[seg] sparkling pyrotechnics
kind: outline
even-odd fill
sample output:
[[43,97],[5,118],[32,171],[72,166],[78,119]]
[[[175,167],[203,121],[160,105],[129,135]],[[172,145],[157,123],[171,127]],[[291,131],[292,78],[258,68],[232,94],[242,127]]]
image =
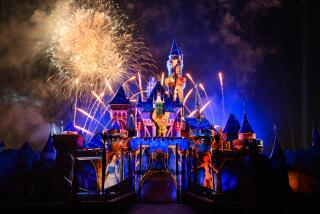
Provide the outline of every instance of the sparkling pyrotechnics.
[[[111,3],[104,1],[96,1],[92,2],[88,1],[59,1],[51,15],[52,21],[52,30],[51,34],[52,41],[50,49],[51,58],[53,65],[59,70],[49,79],[54,82],[56,93],[62,97],[67,98],[73,98],[76,92],[79,96],[84,95],[90,95],[90,91],[101,91],[104,87],[106,81],[113,88],[120,86],[123,81],[138,72],[146,71],[153,63],[152,57],[143,43],[133,38],[132,31],[132,26],[124,24],[126,19]],[[79,85],[75,84],[75,79],[78,79]]]

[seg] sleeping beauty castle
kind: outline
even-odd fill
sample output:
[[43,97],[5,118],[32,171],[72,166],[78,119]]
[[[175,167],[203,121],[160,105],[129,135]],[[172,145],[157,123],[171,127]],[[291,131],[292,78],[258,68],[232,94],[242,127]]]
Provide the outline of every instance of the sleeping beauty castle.
[[168,75],[160,82],[154,77],[150,77],[147,86],[147,96],[140,95],[137,100],[129,100],[122,85],[110,102],[111,128],[95,135],[91,142],[84,142],[82,137],[72,125],[60,135],[54,135],[53,139],[57,154],[57,160],[67,160],[66,155],[72,154],[75,158],[77,167],[70,167],[73,171],[72,183],[74,191],[82,193],[95,191],[107,193],[120,191],[122,185],[126,184],[128,188],[137,194],[141,201],[179,201],[183,190],[202,188],[217,192],[230,191],[238,188],[240,179],[238,170],[232,169],[228,175],[234,180],[231,184],[225,183],[226,179],[222,175],[224,164],[227,159],[229,163],[241,161],[242,155],[254,152],[258,154],[263,151],[262,141],[256,138],[256,134],[248,119],[247,112],[244,111],[242,122],[237,119],[234,114],[230,115],[223,129],[218,130],[207,120],[199,103],[199,96],[195,98],[196,109],[187,116],[185,115],[184,100],[184,89],[186,85],[186,79],[183,75],[183,54],[174,39],[172,45],[167,62]]
[[120,196],[129,192],[134,193],[139,200],[145,202],[170,202],[181,201],[182,195],[187,191],[208,191],[213,193],[238,192],[243,186],[242,172],[239,168],[245,155],[252,154],[261,154],[263,150],[263,142],[258,139],[245,110],[241,124],[234,114],[230,115],[223,129],[216,130],[205,116],[197,94],[195,101],[196,109],[187,115],[185,114],[184,91],[186,84],[186,79],[183,74],[184,61],[182,52],[174,39],[167,62],[168,76],[159,81],[151,76],[147,84],[147,96],[141,93],[138,99],[130,100],[122,86],[118,90],[112,100],[108,103],[110,107],[111,127],[95,135],[90,142],[85,142],[83,137],[70,122],[61,134],[53,135],[53,145],[56,153],[54,167],[58,168],[69,185],[72,196],[85,200],[93,195],[103,196],[103,201]]
[[[232,169],[228,176],[238,177],[239,182],[223,183],[222,179],[223,165],[226,160],[230,162],[239,162],[243,154],[254,152],[258,154],[263,151],[262,141],[256,138],[256,134],[248,119],[246,111],[244,112],[241,124],[234,114],[230,115],[224,129],[216,130],[205,116],[201,108],[198,95],[195,96],[196,109],[187,116],[185,115],[184,100],[184,91],[186,84],[186,79],[183,75],[183,69],[184,65],[183,54],[176,41],[173,41],[167,62],[167,76],[160,82],[154,77],[150,77],[147,86],[147,96],[140,95],[137,100],[129,100],[122,85],[110,102],[111,128],[96,135],[91,142],[85,142],[77,132],[70,132],[66,129],[64,134],[53,136],[57,150],[57,159],[67,154],[66,151],[77,156],[77,167],[75,172],[77,181],[75,189],[80,190],[108,192],[117,192],[117,188],[125,183],[135,192],[141,201],[175,201],[180,200],[181,193],[187,189],[198,188],[209,189],[210,191],[221,192],[238,188],[240,180],[238,171]],[[90,168],[93,178],[88,179],[88,173],[83,173]],[[66,146],[66,141],[74,142],[74,146]],[[73,126],[70,131],[74,131]]]

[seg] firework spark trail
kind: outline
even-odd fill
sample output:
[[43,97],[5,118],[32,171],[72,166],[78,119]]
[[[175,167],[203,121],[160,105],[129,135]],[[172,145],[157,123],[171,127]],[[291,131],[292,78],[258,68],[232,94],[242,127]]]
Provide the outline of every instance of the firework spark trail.
[[164,86],[164,72],[162,72],[161,77],[161,85]]
[[103,101],[102,101],[101,97],[105,96],[104,95],[104,93],[103,93],[99,96],[93,91],[91,91],[92,93],[100,104],[104,107],[107,108],[107,107]]
[[[76,117],[76,111],[78,99],[77,91],[76,90],[76,94],[74,106],[74,112],[73,121],[73,125],[75,125]],[[77,78],[76,80],[77,88],[79,83],[78,79]]]
[[[209,99],[208,95],[202,83],[200,83],[199,86],[201,88],[205,95],[207,99],[208,101]],[[211,102],[210,104],[209,108],[210,106],[211,115],[213,123],[214,123],[214,117]]]
[[193,85],[195,89],[195,96],[199,98],[200,105],[204,104],[202,103],[202,99],[198,90],[198,84],[196,83],[195,82],[192,77],[189,73],[186,73],[186,75],[193,84]]
[[[101,99],[103,97],[104,93],[104,91],[99,98],[99,96],[98,95],[97,99],[100,104],[100,100],[101,102],[105,108],[105,110],[107,110],[107,106],[105,105]],[[93,114],[94,119],[99,108],[99,105],[97,105],[93,113]],[[91,120],[87,129],[90,130],[91,126],[93,122],[93,120]],[[101,120],[99,120],[94,120],[98,122],[98,124],[96,125],[101,124],[100,121]],[[97,129],[94,129],[94,133],[96,130]],[[103,124],[102,127],[104,127]]]
[[86,133],[86,134],[93,135],[95,135],[93,133],[88,130],[77,125],[74,125],[74,127]]
[[184,105],[184,106],[189,113],[190,115],[191,111],[187,106],[188,105]]
[[127,94],[131,94],[130,93],[131,90],[129,88],[127,83],[136,79],[136,76],[133,76],[131,77],[125,81],[122,85],[125,90]]
[[[114,95],[115,93],[112,87],[111,86],[109,81],[107,80],[105,80],[105,83],[111,93],[111,95]],[[104,90],[105,92],[105,89]]]
[[194,89],[193,88],[189,90],[186,96],[183,101],[183,105],[185,105],[187,101]]
[[[107,107],[100,116],[98,120],[99,122],[99,124],[104,116],[105,116],[106,112],[108,112],[111,119],[110,111],[107,109],[111,106],[107,106]],[[102,128],[106,128],[111,120],[110,118],[109,122]],[[97,130],[98,126],[98,124],[96,124],[96,127],[95,125],[94,130]]]
[[143,101],[144,99],[142,91],[142,85],[140,72],[138,72],[138,75],[139,87],[141,93],[141,97]]
[[[76,110],[80,112],[89,118],[97,122],[98,124],[98,120],[96,119],[91,115],[84,110],[79,108],[76,108]],[[100,122],[99,125],[103,126]]]
[[[105,82],[105,86],[101,95],[100,100],[102,97],[103,96],[104,96],[106,90],[108,87],[110,91],[110,87],[112,91],[113,91],[108,81],[106,79]],[[90,116],[92,112],[95,106],[95,105],[98,101],[98,99],[95,99],[94,103],[92,104],[90,109],[89,111]],[[86,119],[83,127],[85,128],[88,121],[88,116]],[[96,108],[98,108],[98,103],[97,106]],[[99,121],[100,123],[100,120]],[[91,123],[90,124],[91,126]]]
[[224,124],[225,118],[225,113],[224,98],[224,92],[223,83],[223,79],[222,72],[220,72],[218,73],[219,77],[221,91],[222,103],[223,118],[222,121],[222,125]]
[[189,73],[186,73],[186,75],[190,80],[193,84],[194,86],[195,87],[196,87],[196,83],[194,81],[192,77]]
[[[78,1],[73,0],[65,2],[59,0],[54,10],[51,14],[51,46],[49,50],[52,63],[59,71],[49,78],[54,84],[56,94],[66,99],[73,98],[75,91],[79,96],[89,96],[90,91],[101,91],[104,80],[108,81],[112,89],[120,86],[124,79],[130,77],[137,72],[145,72],[147,68],[154,67],[154,62],[152,57],[148,50],[142,42],[133,38],[133,25],[127,25],[127,18],[123,15],[108,1],[90,1],[86,0]],[[76,85],[72,83],[77,78],[82,85],[76,90]]]
[[136,96],[142,92],[143,93],[147,93],[149,91],[140,91],[136,93],[131,96],[130,99],[134,98]]
[[[202,113],[211,102],[210,100],[204,105],[203,105],[201,109],[200,108],[200,113]],[[194,115],[196,113],[197,109],[196,109],[190,113],[188,117],[190,117]]]

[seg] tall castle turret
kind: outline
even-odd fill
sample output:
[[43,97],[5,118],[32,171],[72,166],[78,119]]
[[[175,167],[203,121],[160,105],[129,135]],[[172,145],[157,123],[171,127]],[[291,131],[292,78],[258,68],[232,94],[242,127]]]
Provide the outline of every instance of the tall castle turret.
[[183,100],[183,90],[185,87],[186,79],[182,76],[183,74],[183,54],[181,50],[179,49],[175,40],[173,40],[173,41],[170,53],[168,57],[167,66],[168,72],[168,76],[165,80],[165,82],[169,92],[169,94],[175,101],[178,96],[179,101],[182,102]]

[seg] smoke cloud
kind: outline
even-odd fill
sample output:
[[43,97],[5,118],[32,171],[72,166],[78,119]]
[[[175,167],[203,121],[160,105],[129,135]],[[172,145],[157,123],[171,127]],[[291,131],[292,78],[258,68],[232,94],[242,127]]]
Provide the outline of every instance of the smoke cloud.
[[49,130],[49,123],[53,123],[60,117],[65,106],[60,103],[59,99],[56,99],[51,90],[52,84],[46,80],[53,70],[50,66],[50,60],[47,51],[50,41],[48,34],[50,18],[50,11],[55,6],[55,1],[5,1],[1,2],[0,37],[0,103],[0,139],[4,141],[7,148],[18,148],[26,141],[30,142],[34,149],[41,149],[48,136]]

